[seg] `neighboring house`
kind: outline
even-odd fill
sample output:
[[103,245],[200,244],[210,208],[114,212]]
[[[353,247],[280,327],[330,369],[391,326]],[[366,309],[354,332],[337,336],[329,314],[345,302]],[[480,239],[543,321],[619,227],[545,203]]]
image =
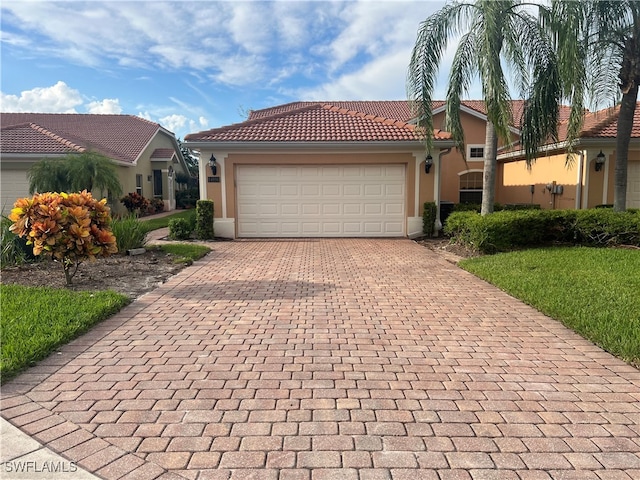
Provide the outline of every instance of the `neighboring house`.
[[229,238],[244,237],[396,237],[421,235],[423,203],[438,198],[440,158],[454,145],[448,133],[436,130],[431,172],[425,174],[427,152],[414,124],[410,123],[412,116],[407,101],[361,102],[297,102],[251,113],[248,121],[185,136],[185,145],[200,153],[200,196],[214,201],[216,235]]
[[[95,151],[112,159],[116,165],[124,194],[136,192],[149,199],[158,198],[163,199],[166,211],[175,209],[175,174],[188,171],[183,157],[174,134],[156,123],[132,115],[58,114],[36,113],[1,113],[0,118],[0,168],[2,212],[5,216],[17,198],[29,196],[29,183],[27,172],[32,165],[43,158],[60,158],[69,154]],[[125,209],[118,199],[108,199],[114,213],[124,213]]]
[[[540,204],[542,208],[574,209],[593,208],[597,205],[613,204],[614,186],[615,153],[619,107],[586,113],[583,128],[574,148],[576,153],[567,158],[566,132],[567,128],[566,120],[559,125],[559,141],[550,143],[541,149],[541,153],[529,169],[526,164],[523,153],[516,144],[499,153],[498,184],[495,200],[502,203],[529,203]],[[640,108],[636,107],[628,158],[628,175],[626,204],[627,208],[640,208]]]

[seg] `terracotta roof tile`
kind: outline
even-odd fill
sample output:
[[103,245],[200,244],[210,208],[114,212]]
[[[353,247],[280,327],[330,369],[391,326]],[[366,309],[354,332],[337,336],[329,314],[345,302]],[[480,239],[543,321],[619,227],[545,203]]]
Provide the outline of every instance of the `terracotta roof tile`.
[[170,148],[156,148],[151,155],[150,159],[168,159],[172,158],[175,154],[174,150]]
[[[0,152],[6,153],[16,148],[17,133],[9,133],[8,127],[24,124],[32,124],[36,125],[53,137],[57,137],[61,143],[67,142],[87,150],[94,150],[116,160],[128,163],[134,163],[156,133],[162,128],[159,124],[131,115],[60,114],[38,113],[1,113],[0,118],[0,125],[2,129],[2,136],[0,140]],[[33,142],[26,142],[20,153],[29,153],[40,154],[49,152],[43,149],[45,145],[42,140]],[[61,153],[54,149],[52,153]],[[22,130],[22,134],[26,134],[26,130]],[[36,136],[31,139],[36,140]]]
[[[405,121],[380,115],[372,110],[365,112],[352,109],[346,104],[336,104],[304,103],[296,104],[297,108],[291,108],[292,103],[282,108],[273,108],[270,115],[258,115],[245,122],[189,135],[184,138],[188,141],[259,142],[353,142],[376,141],[420,141],[420,136],[415,126]],[[450,139],[450,134],[437,130],[435,134],[437,139]]]
[[42,127],[33,123],[22,123],[1,128],[0,135],[0,143],[2,153],[37,154],[64,154],[72,152],[84,152],[84,148],[67,139],[65,139]]

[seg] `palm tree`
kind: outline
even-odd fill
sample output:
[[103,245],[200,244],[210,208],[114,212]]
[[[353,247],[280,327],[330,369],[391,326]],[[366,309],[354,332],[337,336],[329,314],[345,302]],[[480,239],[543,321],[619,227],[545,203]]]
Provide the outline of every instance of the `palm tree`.
[[610,1],[594,0],[577,2],[569,0],[553,0],[551,14],[547,23],[554,35],[558,51],[558,58],[565,98],[571,98],[572,112],[568,140],[570,148],[579,134],[582,125],[584,104],[588,96],[596,105],[604,98],[614,105],[621,98],[618,116],[614,181],[614,210],[625,211],[626,204],[628,152],[640,81],[640,3],[636,0],[620,0]]
[[101,194],[107,193],[117,197],[122,194],[122,189],[114,163],[106,156],[93,152],[87,152],[80,154],[71,154],[59,159],[44,159],[34,164],[30,169],[28,175],[30,183],[30,193],[38,192],[73,192],[85,190],[90,192],[97,188]]
[[122,187],[118,178],[116,167],[112,160],[105,156],[95,152],[86,152],[79,155],[68,155],[67,161],[71,183],[71,190],[78,191],[86,190],[90,192],[95,189],[99,190],[101,194],[107,193],[117,197],[122,194]]
[[[532,96],[525,109],[525,114],[530,120],[524,125],[532,127],[521,135],[524,142],[537,145],[550,135],[554,135],[557,123],[559,99],[556,95],[558,79],[554,53],[540,22],[526,10],[524,2],[517,0],[479,0],[474,3],[452,2],[429,17],[421,24],[412,54],[407,80],[408,96],[417,109],[418,124],[425,132],[427,151],[433,147],[432,97],[439,65],[449,42],[463,32],[451,68],[446,99],[446,129],[451,133],[458,149],[465,155],[463,131],[459,114],[462,96],[466,94],[475,76],[479,75],[487,112],[482,208],[482,215],[492,213],[495,195],[496,160],[498,140],[509,144],[513,116],[509,87],[503,71],[503,64],[514,74],[521,96]],[[556,108],[547,108],[550,104]]]
[[29,180],[29,190],[31,194],[37,192],[58,192],[67,191],[69,186],[68,171],[62,159],[55,159],[45,158],[34,164],[29,170],[27,175]]

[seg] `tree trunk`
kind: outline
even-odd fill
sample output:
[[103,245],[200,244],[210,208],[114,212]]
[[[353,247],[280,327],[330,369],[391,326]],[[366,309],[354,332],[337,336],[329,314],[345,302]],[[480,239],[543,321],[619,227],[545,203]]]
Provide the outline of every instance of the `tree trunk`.
[[494,125],[491,121],[487,121],[486,128],[486,135],[484,153],[483,189],[481,212],[482,216],[493,213],[494,209],[497,159],[497,137]]
[[626,211],[628,152],[634,117],[638,92],[638,85],[636,84],[623,94],[618,120],[617,129],[616,154],[614,176],[614,211]]

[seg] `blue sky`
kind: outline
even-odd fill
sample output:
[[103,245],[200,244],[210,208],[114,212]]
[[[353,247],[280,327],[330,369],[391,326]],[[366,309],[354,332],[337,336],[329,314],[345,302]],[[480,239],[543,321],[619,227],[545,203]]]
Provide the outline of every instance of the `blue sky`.
[[[127,1],[47,1],[3,0],[1,7],[1,59],[0,110],[20,111],[134,114],[159,123],[182,138],[189,133],[243,121],[248,111],[299,100],[405,100],[406,72],[419,23],[445,3],[434,1],[285,1],[263,2],[253,1],[215,2],[211,1],[173,2]],[[445,59],[435,97],[443,98],[448,70]]]

